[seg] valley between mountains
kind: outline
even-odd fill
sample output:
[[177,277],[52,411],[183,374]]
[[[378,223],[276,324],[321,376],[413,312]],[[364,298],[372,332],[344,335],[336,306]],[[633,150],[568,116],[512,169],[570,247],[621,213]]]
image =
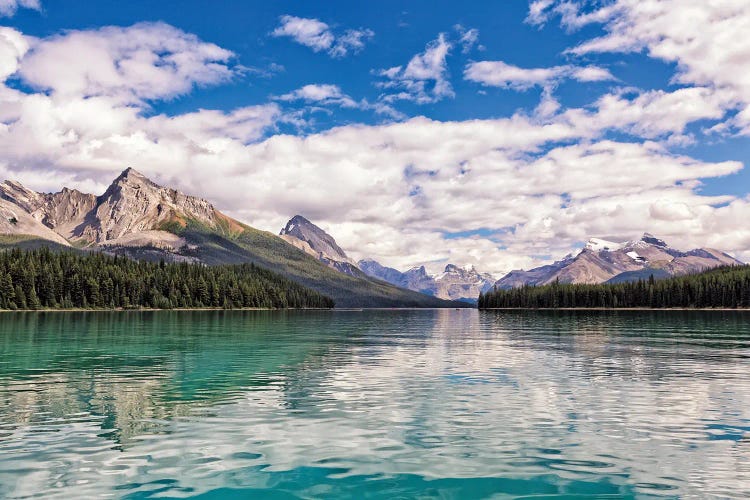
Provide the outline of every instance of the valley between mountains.
[[403,272],[383,265],[372,259],[352,260],[332,236],[301,215],[295,215],[277,235],[251,227],[220,212],[209,201],[159,185],[129,167],[99,196],[65,188],[56,193],[38,193],[13,180],[0,183],[0,229],[3,247],[36,248],[41,246],[84,252],[96,251],[140,260],[197,263],[208,265],[254,263],[332,298],[338,307],[454,307],[475,304],[479,295],[494,289],[511,289],[525,284],[542,285],[555,282],[593,284],[685,275],[720,266],[742,263],[718,249],[702,248],[685,251],[672,248],[664,241],[647,233],[639,238],[622,241],[592,238],[581,251],[551,264],[528,270],[514,270],[499,278],[472,268],[447,264],[441,274],[431,276],[422,265]]

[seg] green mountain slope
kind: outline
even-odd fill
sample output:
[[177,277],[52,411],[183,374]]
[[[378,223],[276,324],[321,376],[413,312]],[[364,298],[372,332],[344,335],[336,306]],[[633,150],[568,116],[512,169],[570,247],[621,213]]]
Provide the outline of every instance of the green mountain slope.
[[183,256],[195,258],[209,265],[250,262],[269,269],[334,299],[337,307],[467,307],[466,304],[442,300],[412,291],[399,288],[382,281],[367,277],[363,273],[359,276],[352,276],[333,270],[314,258],[271,233],[244,226],[242,231],[230,236],[221,235],[204,229],[195,224],[190,224],[178,233],[188,242],[190,250],[181,252]]
[[[0,200],[7,209],[0,216],[0,232],[5,234],[0,246],[26,248],[77,248],[87,251],[124,255],[137,260],[200,263],[210,265],[255,263],[334,299],[338,307],[467,307],[463,304],[441,300],[395,286],[367,276],[354,266],[349,275],[333,269],[276,235],[255,229],[220,212],[209,201],[158,185],[132,168],[126,168],[100,197],[67,189],[55,193],[37,193],[16,182],[0,182]],[[24,213],[23,221],[14,217],[13,213]]]
[[[203,228],[199,224],[190,223],[186,228],[174,229],[176,233],[187,241],[187,247],[178,253],[168,252],[156,247],[111,246],[101,249],[106,252],[146,261],[175,261],[184,260],[213,265],[252,263],[280,274],[288,279],[314,290],[333,299],[339,308],[362,307],[471,307],[465,303],[446,301],[408,290],[399,288],[387,283],[364,275],[352,276],[334,270],[273,234],[243,225],[242,230],[223,234]],[[0,240],[0,249],[17,248],[28,250],[44,248],[60,251],[71,251],[72,249],[38,237],[21,235],[1,235]]]

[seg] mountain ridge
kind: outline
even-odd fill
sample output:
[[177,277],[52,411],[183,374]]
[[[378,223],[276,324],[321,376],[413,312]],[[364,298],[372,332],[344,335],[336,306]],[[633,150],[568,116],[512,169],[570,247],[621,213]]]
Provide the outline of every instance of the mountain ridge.
[[353,260],[349,258],[344,250],[340,247],[332,236],[303,216],[298,214],[291,218],[280,232],[278,236],[316,258],[328,266],[340,272],[354,276],[364,275]]
[[343,273],[355,276],[367,276],[384,281],[393,285],[434,297],[447,300],[457,300],[474,304],[480,293],[488,290],[496,280],[488,274],[481,275],[475,270],[467,270],[449,263],[442,274],[435,276],[429,275],[424,266],[415,267],[402,273],[395,269],[382,266],[374,259],[363,259],[355,263],[337,243],[331,235],[301,215],[294,215],[280,232],[282,238],[319,260],[331,268]]
[[334,299],[338,307],[454,307],[458,304],[429,297],[368,277],[363,273],[348,275],[331,269],[317,259],[269,232],[257,230],[220,212],[207,200],[159,185],[132,168],[126,168],[99,197],[66,188],[56,193],[36,193],[16,181],[0,182],[0,233],[7,235],[0,242],[3,247],[17,246],[35,248],[47,244],[55,248],[77,248],[125,256],[139,260],[193,262],[210,265],[252,263],[265,267]]
[[359,268],[368,275],[387,281],[395,285],[417,291],[429,295],[445,299],[464,301],[470,303],[475,303],[480,294],[488,291],[496,281],[494,277],[488,273],[480,273],[474,268],[462,268],[453,264],[447,264],[442,273],[435,276],[429,275],[424,266],[415,267],[403,272],[393,268],[383,266],[373,259],[363,259],[358,262]]
[[659,277],[689,274],[719,266],[743,264],[742,262],[719,250],[708,248],[700,248],[687,251],[678,250],[671,247],[664,241],[647,232],[638,239],[616,242],[600,238],[591,238],[577,255],[569,255],[559,261],[528,270],[513,270],[496,282],[494,286],[501,289],[510,289],[525,285],[545,285],[557,281],[561,283],[598,284],[610,281],[619,282],[626,279],[636,280],[650,270]]

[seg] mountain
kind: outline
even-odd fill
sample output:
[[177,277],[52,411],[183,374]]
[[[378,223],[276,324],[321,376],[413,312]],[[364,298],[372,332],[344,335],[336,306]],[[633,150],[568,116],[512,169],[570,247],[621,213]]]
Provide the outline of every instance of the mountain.
[[658,279],[634,282],[630,281],[609,282],[602,284],[564,284],[556,282],[546,285],[507,289],[495,289],[480,297],[478,304],[479,309],[496,308],[552,309],[595,308],[615,309],[620,308],[717,308],[750,309],[750,265],[727,265],[687,275],[662,277]]
[[513,270],[494,284],[501,289],[511,289],[525,284],[532,285],[543,285],[555,282],[595,284],[609,282],[616,283],[647,278],[652,274],[657,278],[661,278],[690,274],[725,265],[738,265],[742,263],[725,253],[718,250],[707,248],[696,249],[685,252],[672,248],[664,241],[648,233],[644,233],[640,239],[620,242],[597,238],[591,238],[579,254],[566,256],[563,260],[526,271],[522,270]]
[[280,236],[286,241],[316,258],[329,267],[343,273],[355,276],[375,278],[399,287],[404,288],[442,299],[475,303],[480,293],[490,289],[495,280],[491,275],[481,275],[473,269],[463,269],[453,265],[446,266],[445,270],[440,276],[430,276],[424,266],[412,268],[403,273],[395,269],[386,267],[371,259],[365,259],[355,263],[337,243],[333,237],[301,215],[295,215],[280,232]]
[[386,267],[371,259],[366,259],[358,262],[359,268],[366,274],[399,286],[440,298],[475,303],[478,295],[491,289],[495,280],[492,276],[486,273],[481,274],[472,267],[467,269],[450,264],[446,266],[444,272],[437,276],[432,276],[427,273],[424,266],[416,267],[405,272],[401,272],[392,268]]
[[105,192],[99,197],[66,188],[57,193],[36,193],[13,181],[6,181],[0,184],[0,197],[23,209],[37,221],[66,240],[79,246],[105,245],[112,246],[143,246],[149,244],[174,248],[176,243],[181,243],[169,230],[178,227],[185,227],[189,219],[214,230],[228,228],[241,231],[241,225],[218,211],[207,201],[199,198],[185,195],[175,190],[159,186],[132,168],[128,168],[117,177]]
[[368,258],[359,261],[358,266],[363,272],[369,276],[374,277],[395,285],[407,288],[402,281],[404,275],[405,274],[393,268],[383,266],[373,259]]
[[0,182],[0,246],[30,248],[45,246],[56,248],[70,247],[121,255],[141,260],[198,262],[209,265],[253,263],[271,270],[334,299],[338,307],[454,307],[458,304],[430,297],[371,278],[360,272],[355,275],[338,272],[311,255],[271,233],[258,230],[231,218],[217,210],[209,201],[158,185],[129,167],[117,177],[102,195],[98,196],[65,188],[57,193],[37,193],[14,181]]
[[491,289],[495,280],[493,276],[487,273],[479,273],[474,267],[464,268],[449,264],[441,275],[438,276],[434,279],[438,286],[438,290],[435,296],[442,298],[454,300],[465,300],[475,303],[480,294],[486,292]]
[[339,247],[333,237],[301,215],[295,215],[279,233],[281,238],[319,260],[328,266],[340,272],[358,277],[363,274],[357,267],[356,263],[347,256],[344,250]]

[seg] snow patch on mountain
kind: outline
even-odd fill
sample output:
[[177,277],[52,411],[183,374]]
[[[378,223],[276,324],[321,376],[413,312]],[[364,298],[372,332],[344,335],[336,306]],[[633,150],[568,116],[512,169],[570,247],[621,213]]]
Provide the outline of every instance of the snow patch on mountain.
[[620,249],[624,247],[626,243],[619,243],[598,238],[592,238],[587,241],[586,248],[591,250],[599,252],[600,251],[615,251]]
[[622,280],[635,279],[652,270],[654,274],[674,276],[698,272],[707,269],[724,265],[739,265],[743,263],[720,251],[708,248],[696,249],[686,252],[672,248],[663,240],[645,232],[641,238],[620,243],[601,238],[591,238],[581,252],[574,257],[570,256],[560,261],[526,271],[522,270],[512,271],[496,282],[495,287],[506,289],[527,285],[543,285],[558,281],[562,283],[603,283],[622,275]]
[[359,267],[368,275],[405,288],[441,298],[475,303],[480,293],[484,293],[490,290],[496,280],[491,274],[478,272],[474,266],[469,265],[462,267],[452,264],[447,264],[442,273],[435,275],[428,274],[424,266],[416,266],[402,273],[395,269],[382,266],[371,259],[359,261]]

